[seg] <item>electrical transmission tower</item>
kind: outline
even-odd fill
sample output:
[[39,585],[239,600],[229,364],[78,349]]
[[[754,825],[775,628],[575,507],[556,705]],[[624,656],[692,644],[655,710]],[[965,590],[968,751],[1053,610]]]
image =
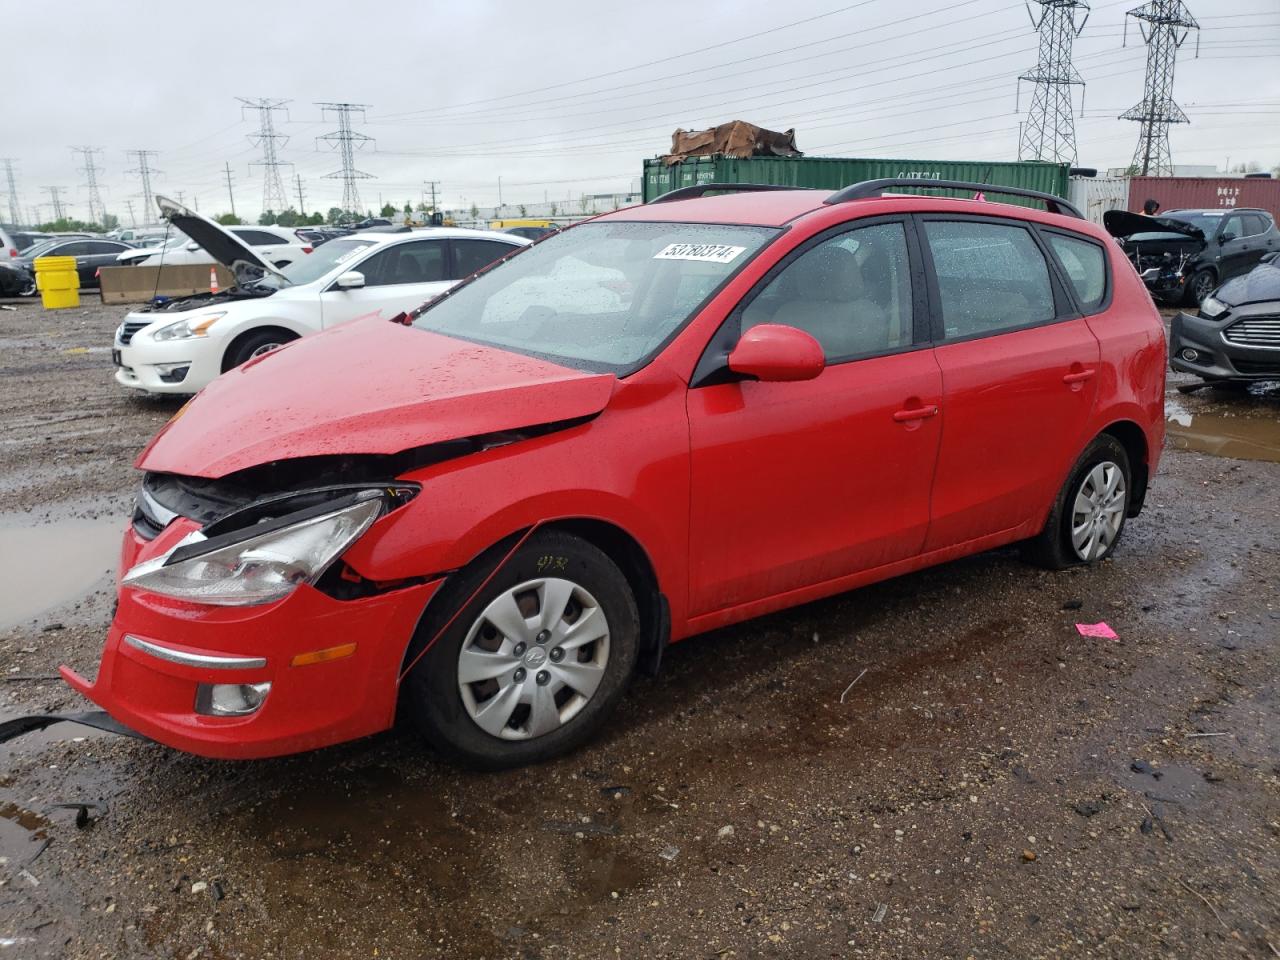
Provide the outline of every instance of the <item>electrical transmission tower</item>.
[[88,203],[91,222],[103,223],[106,215],[105,206],[101,198],[100,189],[97,178],[98,169],[95,163],[94,154],[101,153],[101,148],[86,146],[78,146],[69,148],[74,152],[81,154],[85,165],[79,169],[85,174],[85,186],[88,192]]
[[18,226],[22,222],[13,166],[14,161],[10,158],[6,158],[1,161],[5,167],[7,181],[9,220],[11,225]]
[[316,104],[322,108],[322,116],[329,111],[337,114],[338,130],[316,138],[318,142],[322,140],[341,152],[342,170],[325,175],[324,179],[342,179],[343,185],[343,211],[354,213],[360,209],[360,201],[356,181],[362,179],[372,179],[372,175],[356,169],[354,163],[354,151],[373,141],[371,137],[353,132],[351,125],[351,114],[359,112],[363,121],[367,105],[325,102]]
[[288,202],[279,168],[287,164],[278,159],[277,149],[284,146],[290,138],[275,132],[273,115],[275,111],[282,110],[289,101],[284,99],[252,98],[238,97],[243,106],[241,115],[246,108],[257,111],[259,115],[259,133],[247,135],[250,142],[262,146],[263,160],[250,164],[264,166],[263,209],[279,212],[287,208]]
[[300,174],[295,174],[295,179],[298,201],[298,212],[300,216],[305,215],[303,182]]
[[63,220],[65,215],[60,193],[66,188],[59,186],[46,186],[42,188],[49,192],[55,220]]
[[1071,89],[1074,84],[1084,87],[1085,82],[1072,63],[1073,40],[1082,30],[1089,15],[1089,4],[1080,0],[1034,0],[1040,7],[1039,17],[1027,10],[1039,35],[1039,52],[1036,66],[1019,77],[1019,85],[1025,80],[1034,84],[1032,103],[1026,120],[1020,130],[1019,159],[1075,163],[1077,152]]
[[1120,119],[1136,121],[1141,124],[1138,142],[1131,165],[1133,172],[1143,175],[1166,176],[1173,174],[1169,140],[1169,128],[1172,123],[1189,123],[1187,116],[1174,101],[1172,93],[1177,52],[1191,31],[1200,27],[1182,0],[1151,0],[1141,6],[1128,11],[1127,16],[1138,19],[1147,51],[1143,101],[1121,115]]
[[151,184],[151,177],[161,172],[150,166],[150,159],[157,155],[157,151],[149,150],[133,150],[126,151],[126,155],[134,158],[138,164],[136,168],[127,172],[140,176],[144,211],[144,222],[149,222],[147,218],[154,218],[156,215]]

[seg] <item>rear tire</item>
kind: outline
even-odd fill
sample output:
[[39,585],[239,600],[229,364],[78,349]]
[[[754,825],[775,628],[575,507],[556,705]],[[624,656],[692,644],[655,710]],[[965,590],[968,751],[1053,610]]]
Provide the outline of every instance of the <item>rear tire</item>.
[[1076,565],[1098,562],[1110,556],[1120,539],[1128,513],[1133,488],[1130,462],[1124,447],[1113,436],[1102,434],[1094,439],[1077,461],[1055,501],[1043,531],[1024,546],[1023,555],[1028,562],[1050,569],[1062,569]]
[[485,583],[508,549],[500,546],[471,564],[444,586],[419,626],[407,662],[411,661],[477,588],[483,587],[415,666],[405,682],[406,706],[420,734],[445,757],[472,768],[494,770],[541,762],[577,748],[597,732],[620,701],[634,671],[639,647],[639,616],[632,589],[618,566],[598,547],[564,532],[550,530],[536,533]]
[[263,330],[244,335],[233,342],[224,357],[222,368],[223,373],[255,357],[275,349],[297,338],[294,334],[281,330]]

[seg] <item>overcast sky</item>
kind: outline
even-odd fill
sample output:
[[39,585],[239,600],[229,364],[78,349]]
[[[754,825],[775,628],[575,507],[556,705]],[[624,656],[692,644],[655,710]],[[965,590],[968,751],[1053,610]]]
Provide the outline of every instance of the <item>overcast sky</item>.
[[[362,203],[420,201],[423,180],[439,180],[445,206],[491,205],[501,192],[506,203],[627,190],[637,183],[643,158],[666,152],[672,131],[740,119],[776,129],[796,128],[799,147],[810,155],[1012,160],[1017,152],[1016,76],[1035,64],[1037,40],[1022,2],[1003,0],[727,0],[616,2],[581,0],[426,2],[418,0],[222,3],[59,4],[56,16],[38,2],[6,7],[4,73],[8,93],[0,107],[0,157],[13,157],[23,214],[50,197],[44,186],[63,186],[73,215],[87,216],[82,162],[69,146],[95,145],[107,208],[122,215],[128,198],[140,214],[140,185],[125,150],[155,149],[156,193],[183,196],[209,214],[229,209],[223,164],[230,161],[238,213],[255,216],[262,205],[261,150],[246,138],[258,124],[235,97],[272,97],[291,101],[277,117],[286,176],[301,175],[308,210],[339,204],[342,182],[321,177],[340,168],[339,156],[314,138],[337,128],[315,102],[346,101],[369,105],[354,129],[374,139],[357,155]],[[1201,24],[1198,59],[1194,34],[1180,52],[1174,94],[1193,122],[1172,132],[1173,160],[1177,164],[1280,163],[1280,7],[1275,0],[1187,0]],[[1098,0],[1075,47],[1075,63],[1088,85],[1078,132],[1081,164],[1105,168],[1130,162],[1138,127],[1115,116],[1141,100],[1145,51],[1132,21],[1123,47],[1124,15],[1138,0]],[[1030,88],[1024,83],[1020,107],[1030,105]]]

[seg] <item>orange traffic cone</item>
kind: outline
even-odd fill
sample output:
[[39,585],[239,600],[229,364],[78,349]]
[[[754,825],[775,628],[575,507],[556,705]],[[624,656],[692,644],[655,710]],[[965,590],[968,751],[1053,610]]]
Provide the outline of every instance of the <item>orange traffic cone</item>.
[[218,280],[216,271],[216,267],[211,267],[210,272],[210,294],[217,294],[219,291]]

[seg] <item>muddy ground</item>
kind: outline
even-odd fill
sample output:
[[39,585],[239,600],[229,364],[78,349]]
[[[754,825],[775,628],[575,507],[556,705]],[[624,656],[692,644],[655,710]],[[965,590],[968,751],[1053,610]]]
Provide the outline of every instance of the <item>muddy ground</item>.
[[[491,775],[465,774],[431,759],[409,733],[394,733],[296,758],[248,763],[213,762],[63,724],[0,748],[0,957],[116,958],[1037,957],[1195,958],[1280,956],[1280,495],[1280,390],[1170,397],[1171,445],[1146,507],[1113,559],[1095,568],[1051,574],[1021,565],[1013,551],[993,552],[686,642],[669,651],[660,678],[638,680],[606,735],[578,754],[538,768]],[[0,313],[0,714],[73,710],[88,706],[50,676],[62,661],[92,675],[110,612],[114,544],[137,480],[130,461],[177,403],[133,399],[111,383],[108,341],[123,311],[95,306],[50,314],[30,303]],[[1073,625],[1106,621],[1120,640],[1082,638]],[[77,826],[76,802],[95,803]]]

